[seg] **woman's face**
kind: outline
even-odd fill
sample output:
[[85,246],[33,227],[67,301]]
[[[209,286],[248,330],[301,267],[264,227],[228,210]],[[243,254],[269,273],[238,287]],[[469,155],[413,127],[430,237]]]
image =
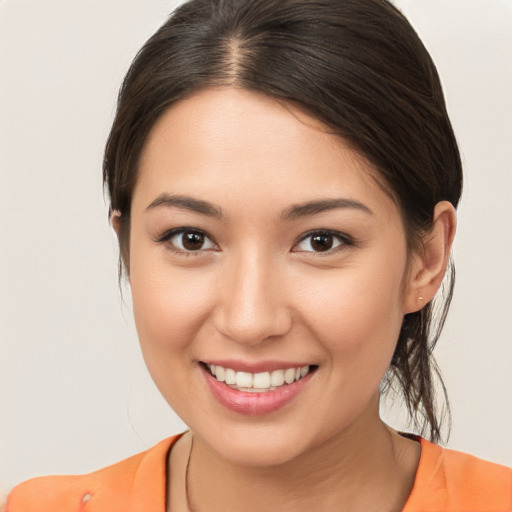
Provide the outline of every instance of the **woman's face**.
[[389,365],[402,322],[408,288],[406,239],[398,208],[369,175],[372,170],[358,155],[311,118],[268,97],[234,88],[220,88],[202,91],[170,107],[152,130],[143,153],[132,205],[129,271],[135,317],[142,349],[149,371],[166,400],[202,441],[227,459],[262,465],[288,461],[313,448],[356,431],[362,433],[378,420],[378,388]]

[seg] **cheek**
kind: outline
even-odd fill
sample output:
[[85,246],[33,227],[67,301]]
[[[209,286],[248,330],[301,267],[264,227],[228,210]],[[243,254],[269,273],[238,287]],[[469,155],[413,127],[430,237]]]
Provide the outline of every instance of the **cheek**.
[[[402,320],[402,281],[404,265],[387,265],[384,260],[380,265],[362,265],[358,267],[340,269],[325,279],[311,278],[309,282],[310,293],[301,295],[302,310],[307,312],[309,327],[326,346],[327,350],[331,352],[333,359],[339,359],[344,366],[356,361],[359,356],[367,361],[381,361],[386,365],[394,349],[398,336]],[[360,368],[364,371],[369,366],[365,364]]]
[[199,337],[198,332],[206,327],[210,306],[205,280],[209,277],[201,274],[201,270],[192,275],[172,269],[166,264],[141,254],[134,253],[132,259],[132,270],[130,281],[133,300],[133,310],[142,353],[147,367],[156,385],[171,407],[179,412],[185,423],[190,419],[187,415],[190,399],[189,394],[197,379],[195,360],[198,354],[193,351],[197,348],[193,342]]
[[197,269],[193,272],[184,272],[169,265],[161,251],[145,251],[141,247],[132,252],[130,283],[132,293],[134,314],[141,346],[145,356],[164,357],[172,358],[176,351],[183,351],[187,349],[190,341],[204,324],[210,310],[210,287],[211,275],[204,269]]

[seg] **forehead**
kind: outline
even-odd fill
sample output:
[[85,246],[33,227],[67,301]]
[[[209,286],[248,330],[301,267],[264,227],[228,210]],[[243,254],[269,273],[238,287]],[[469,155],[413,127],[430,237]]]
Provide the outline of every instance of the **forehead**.
[[225,87],[200,91],[176,103],[163,114],[150,133],[140,160],[139,173],[134,196],[134,203],[142,196],[149,202],[161,193],[192,194],[213,201],[224,198],[233,201],[237,198],[247,203],[254,199],[261,207],[269,203],[277,207],[285,207],[292,203],[338,195],[359,200],[363,197],[373,203],[374,210],[394,208],[394,205],[372,177],[377,173],[366,160],[318,121],[290,105],[259,93]]

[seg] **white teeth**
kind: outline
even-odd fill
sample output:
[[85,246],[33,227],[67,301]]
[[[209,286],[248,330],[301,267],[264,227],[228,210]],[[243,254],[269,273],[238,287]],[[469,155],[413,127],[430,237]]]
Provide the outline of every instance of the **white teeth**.
[[238,388],[238,390],[242,391],[255,393],[259,393],[271,390],[276,388]]
[[288,369],[284,371],[284,379],[287,384],[290,384],[294,382],[295,378],[295,369],[291,368]]
[[253,387],[253,374],[245,372],[237,372],[236,375],[236,386],[240,388],[242,387],[249,388]]
[[270,374],[267,372],[261,372],[263,373],[258,373],[254,374],[252,387],[261,389],[264,388],[268,389],[269,388],[271,383]]
[[224,382],[232,387],[241,391],[252,392],[259,392],[270,391],[286,384],[290,384],[306,376],[310,371],[311,367],[307,366],[275,370],[271,372],[262,372],[253,374],[248,372],[236,371],[230,368],[226,368],[216,365],[207,365],[212,375],[216,377],[220,382]]
[[225,379],[225,369],[223,368],[224,367],[218,366],[216,368],[216,378],[221,382],[223,382]]
[[225,370],[225,380],[226,384],[231,385],[235,385],[236,383],[236,373],[233,369],[227,368]]
[[285,372],[282,370],[274,370],[270,375],[270,385],[275,387],[283,385],[285,381],[285,376],[284,378]]

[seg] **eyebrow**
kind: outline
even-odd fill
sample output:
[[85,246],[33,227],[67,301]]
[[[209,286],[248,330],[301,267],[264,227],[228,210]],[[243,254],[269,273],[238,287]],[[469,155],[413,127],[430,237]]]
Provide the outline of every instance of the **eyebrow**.
[[335,198],[331,199],[327,199],[319,200],[293,205],[282,212],[281,217],[282,220],[292,220],[301,217],[318,214],[337,209],[355,209],[370,215],[373,215],[372,210],[364,204],[356,200],[343,198]]
[[174,195],[170,195],[163,193],[156,198],[145,210],[148,211],[161,206],[172,207],[187,210],[207,216],[220,219],[224,217],[221,208],[218,207],[209,202],[193,198],[189,196]]
[[[302,217],[319,214],[325,212],[337,209],[355,209],[373,216],[372,210],[364,204],[356,200],[343,198],[333,198],[329,199],[318,200],[292,205],[284,210],[280,217],[283,220],[291,220]],[[176,195],[171,195],[164,193],[158,196],[145,210],[148,211],[161,206],[172,207],[187,210],[207,216],[222,219],[224,215],[221,208],[209,202],[188,196]]]

